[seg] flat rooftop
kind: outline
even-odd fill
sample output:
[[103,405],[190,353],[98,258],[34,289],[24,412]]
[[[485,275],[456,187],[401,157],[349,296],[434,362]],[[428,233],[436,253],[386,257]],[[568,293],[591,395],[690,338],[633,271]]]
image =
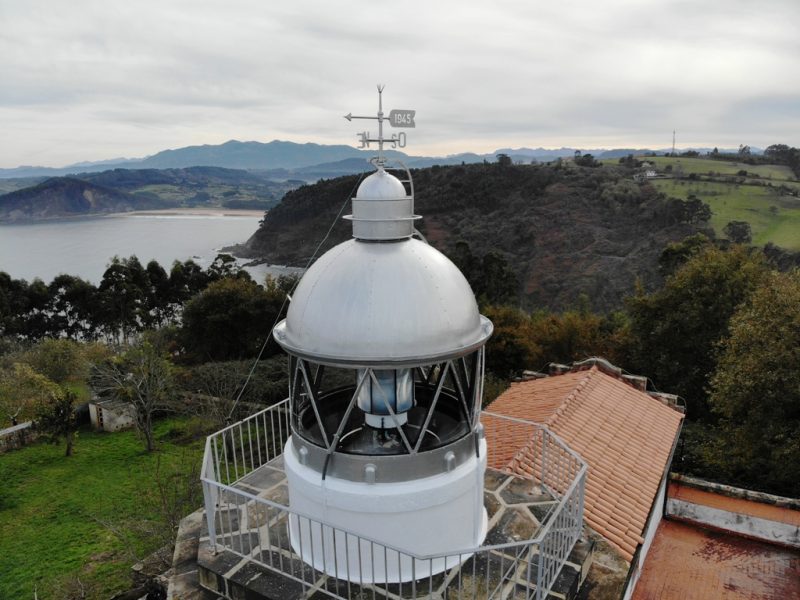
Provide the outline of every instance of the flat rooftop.
[[702,600],[800,600],[800,550],[786,548],[748,539],[728,533],[709,530],[675,521],[664,519],[661,523],[647,557],[643,571],[634,593],[633,600],[660,600],[667,599]]

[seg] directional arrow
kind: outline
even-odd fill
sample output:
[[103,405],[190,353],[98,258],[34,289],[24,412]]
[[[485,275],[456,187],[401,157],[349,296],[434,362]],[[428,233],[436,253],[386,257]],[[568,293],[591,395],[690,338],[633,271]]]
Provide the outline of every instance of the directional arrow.
[[[365,119],[380,120],[381,118],[381,117],[373,116],[356,116],[351,114],[353,113],[349,113],[343,117],[349,121],[352,121],[352,119]],[[385,120],[385,116],[381,119]]]

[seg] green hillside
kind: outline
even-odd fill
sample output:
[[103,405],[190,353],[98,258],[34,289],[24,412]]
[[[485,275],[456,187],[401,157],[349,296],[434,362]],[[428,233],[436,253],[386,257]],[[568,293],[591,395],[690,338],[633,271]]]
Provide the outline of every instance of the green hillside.
[[150,197],[136,196],[127,192],[70,177],[56,177],[31,187],[25,188],[0,196],[0,221],[24,221],[34,219],[43,219],[90,214],[100,214],[143,209],[162,208],[163,202],[155,196]]
[[666,177],[650,180],[656,188],[670,196],[683,199],[695,195],[709,205],[713,212],[711,223],[718,236],[724,236],[723,228],[731,221],[744,221],[750,223],[753,234],[753,243],[759,245],[770,243],[792,250],[800,250],[800,183],[787,165],[761,164],[754,165],[741,161],[726,161],[703,158],[671,157],[640,157],[654,165],[659,174]]
[[793,181],[797,180],[788,166],[769,164],[753,165],[737,161],[726,161],[702,158],[672,157],[661,156],[657,157],[638,157],[642,160],[645,160],[655,165],[658,171],[662,171],[670,164],[674,170],[680,167],[685,175],[694,174],[720,176],[729,175],[736,176],[740,170],[746,170],[749,176],[756,175],[760,178],[771,179],[775,181]]
[[288,190],[297,187],[297,182],[271,180],[263,176],[246,171],[213,167],[190,167],[178,169],[116,169],[95,173],[85,173],[68,177],[54,177],[40,183],[35,178],[0,180],[0,220],[14,220],[19,221],[67,216],[88,215],[144,209],[184,207],[216,207],[239,209],[267,210],[276,204]]
[[[800,181],[789,166],[782,164],[763,164],[765,160],[762,156],[740,160],[720,160],[698,157],[638,156],[635,160],[647,162],[654,166],[659,177],[647,179],[654,188],[668,196],[685,200],[693,195],[709,205],[712,211],[711,225],[718,237],[725,237],[724,228],[730,221],[743,221],[749,223],[752,229],[752,244],[759,245],[770,243],[792,251],[800,251]],[[606,159],[601,162],[608,168],[620,163],[618,159]],[[639,167],[640,173],[647,167]]]
[[[707,229],[707,223],[695,217],[684,202],[670,201],[646,183],[634,183],[632,169],[552,165],[502,165],[495,163],[420,169],[414,171],[415,209],[423,217],[417,226],[432,245],[460,261],[461,254],[504,259],[516,279],[516,304],[539,308],[562,309],[586,300],[593,309],[605,311],[618,308],[639,280],[648,290],[660,282],[658,259],[665,246]],[[262,226],[236,254],[274,264],[305,265],[332,222],[336,223],[321,252],[351,237],[351,224],[344,220],[333,221],[343,204],[350,199],[360,178],[353,176],[323,181],[291,191],[265,216]]]
[[712,208],[711,224],[718,236],[724,236],[723,229],[728,222],[735,221],[745,221],[751,224],[753,235],[753,244],[763,245],[769,242],[791,250],[800,250],[800,198],[783,193],[778,188],[772,187],[710,181],[701,181],[666,179],[658,179],[650,182],[659,190],[672,197],[686,199],[690,195],[695,195]]

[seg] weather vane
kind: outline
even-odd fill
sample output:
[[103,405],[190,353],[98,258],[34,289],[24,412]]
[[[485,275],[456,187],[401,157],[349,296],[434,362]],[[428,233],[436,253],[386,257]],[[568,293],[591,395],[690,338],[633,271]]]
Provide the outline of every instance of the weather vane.
[[383,121],[388,121],[391,126],[397,128],[415,128],[415,110],[399,109],[391,109],[388,116],[384,115],[382,104],[382,95],[385,85],[378,83],[378,109],[377,116],[356,116],[349,113],[343,117],[349,121],[356,119],[378,120],[378,138],[371,138],[368,131],[358,133],[359,143],[359,148],[369,148],[371,143],[378,143],[378,152],[377,165],[382,168],[385,164],[386,160],[383,154],[384,144],[391,144],[391,148],[404,148],[406,144],[406,132],[393,133],[390,138],[384,138],[383,129]]

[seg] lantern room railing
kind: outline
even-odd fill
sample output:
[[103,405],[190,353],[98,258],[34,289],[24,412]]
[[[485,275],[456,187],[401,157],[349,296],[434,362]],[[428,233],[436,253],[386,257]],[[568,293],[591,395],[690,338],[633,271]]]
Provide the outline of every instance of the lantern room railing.
[[[520,598],[545,600],[582,530],[584,491],[587,468],[584,462],[556,435],[540,424],[485,412],[483,417],[516,429],[527,428],[526,460],[533,468],[529,480],[532,493],[548,493],[553,499],[553,508],[542,520],[536,535],[530,539],[459,549],[445,555],[419,556],[291,510],[286,504],[260,494],[256,481],[279,477],[282,471],[282,452],[291,432],[291,416],[288,399],[224,428],[207,438],[201,476],[203,487],[210,548],[212,552],[228,551],[332,598],[399,596],[405,598]],[[402,565],[423,576],[408,582],[388,581],[389,565]],[[294,537],[309,548],[292,548],[289,528],[300,534]]]

